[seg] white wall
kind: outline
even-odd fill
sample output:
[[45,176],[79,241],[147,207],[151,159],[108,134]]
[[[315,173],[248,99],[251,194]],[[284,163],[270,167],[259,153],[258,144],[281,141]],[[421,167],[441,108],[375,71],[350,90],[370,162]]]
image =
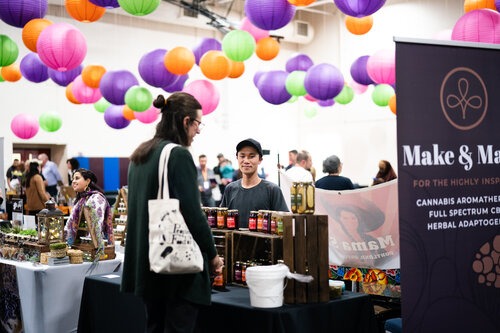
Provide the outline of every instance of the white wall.
[[[319,113],[313,118],[304,117],[304,109],[312,107],[311,103],[304,100],[277,106],[266,103],[253,85],[253,75],[257,70],[285,69],[285,63],[294,52],[306,53],[317,63],[327,62],[336,66],[343,72],[346,82],[350,80],[349,67],[358,56],[375,53],[379,48],[393,47],[393,37],[429,37],[441,30],[452,28],[454,23],[463,14],[463,0],[438,1],[428,0],[414,1],[390,1],[374,15],[374,29],[364,36],[352,36],[343,25],[344,16],[338,13],[327,16],[298,12],[296,18],[312,22],[315,33],[314,41],[306,45],[284,42],[279,57],[267,63],[254,56],[245,62],[246,72],[241,78],[212,81],[219,88],[221,99],[218,108],[203,120],[207,125],[200,136],[196,137],[192,149],[196,162],[198,154],[205,153],[209,158],[208,165],[215,165],[217,153],[222,152],[229,157],[234,157],[236,143],[247,136],[260,140],[264,149],[270,149],[272,155],[265,158],[264,165],[272,180],[276,180],[274,169],[278,152],[282,163],[286,164],[288,149],[305,149],[310,151],[320,177],[323,159],[332,154],[338,154],[344,162],[344,174],[356,182],[367,185],[376,172],[379,159],[388,159],[396,166],[396,121],[389,109],[376,106],[371,100],[371,88],[348,105],[337,105],[326,108],[316,107]],[[102,114],[94,110],[93,105],[74,105],[65,98],[65,89],[49,80],[38,85],[22,78],[19,82],[0,82],[0,137],[5,137],[5,165],[11,165],[11,143],[66,144],[68,157],[80,155],[92,157],[113,156],[128,157],[136,146],[153,135],[155,124],[147,125],[134,120],[126,129],[115,130],[105,125]],[[220,33],[202,28],[190,28],[155,22],[147,22],[146,18],[122,17],[110,11],[98,22],[87,24],[74,21],[63,10],[55,11],[52,6],[51,15],[46,17],[55,22],[68,22],[79,28],[87,38],[88,52],[83,65],[100,64],[108,70],[131,70],[144,86],[136,68],[142,55],[156,48],[170,49],[176,46],[194,47],[202,37],[221,37]],[[63,127],[55,133],[48,133],[42,130],[31,140],[20,140],[11,133],[10,122],[16,113],[27,112],[38,116],[47,111],[58,111],[63,118]],[[16,41],[20,50],[19,62],[29,51],[22,42],[21,29],[0,22],[0,31]],[[190,79],[204,79],[198,67],[190,72]],[[153,95],[166,92],[148,86]],[[175,22],[170,11],[166,19]]]

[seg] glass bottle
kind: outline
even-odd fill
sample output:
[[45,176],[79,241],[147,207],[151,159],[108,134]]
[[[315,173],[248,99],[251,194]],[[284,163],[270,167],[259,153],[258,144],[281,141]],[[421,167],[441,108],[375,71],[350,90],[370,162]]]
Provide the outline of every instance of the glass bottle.
[[256,231],[257,229],[257,222],[258,212],[256,211],[250,211],[248,225],[249,231]]
[[307,182],[306,185],[306,206],[305,213],[308,214],[314,214],[315,206],[315,188],[312,182]]
[[293,182],[291,187],[290,190],[291,208],[292,213],[297,213],[297,185],[299,185],[295,182]]
[[300,182],[299,184],[298,182],[297,193],[297,209],[296,213],[300,214],[304,214],[306,209],[306,188],[304,183]]

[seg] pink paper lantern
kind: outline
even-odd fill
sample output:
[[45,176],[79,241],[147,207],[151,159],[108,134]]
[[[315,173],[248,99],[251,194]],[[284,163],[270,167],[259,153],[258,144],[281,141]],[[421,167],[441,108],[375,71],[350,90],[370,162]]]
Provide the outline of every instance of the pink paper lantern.
[[395,83],[396,79],[395,68],[395,50],[384,49],[376,52],[368,58],[366,65],[366,70],[368,74],[373,81],[378,84],[387,84],[391,85]]
[[48,26],[41,32],[37,42],[37,51],[42,61],[49,67],[61,71],[65,71],[73,69],[79,66],[83,61],[86,55],[87,49],[86,39],[82,33],[75,27],[67,23],[55,23]]
[[137,120],[143,123],[147,124],[152,123],[157,120],[161,111],[153,106],[151,107],[145,111],[141,112],[134,112],[134,115]]
[[263,38],[264,38],[269,36],[269,32],[268,30],[264,30],[257,27],[246,17],[244,17],[241,23],[240,29],[249,32],[254,38],[256,42]]
[[86,85],[83,80],[80,74],[73,82],[71,89],[74,97],[81,103],[88,104],[92,104],[100,100],[102,96],[99,88],[93,88]]
[[470,11],[460,17],[453,28],[451,36],[452,40],[499,44],[500,42],[500,13],[490,9],[479,9]]
[[35,136],[38,132],[39,128],[39,124],[38,119],[34,116],[30,114],[18,114],[12,119],[11,124],[11,129],[14,134],[18,137],[22,139],[29,139]]
[[364,85],[360,84],[354,80],[351,80],[348,85],[353,89],[356,94],[363,94],[368,89],[368,85]]
[[192,95],[199,101],[202,106],[203,115],[207,115],[214,111],[217,107],[219,102],[220,97],[219,93],[217,89],[210,81],[204,80],[195,80],[184,87],[183,91]]

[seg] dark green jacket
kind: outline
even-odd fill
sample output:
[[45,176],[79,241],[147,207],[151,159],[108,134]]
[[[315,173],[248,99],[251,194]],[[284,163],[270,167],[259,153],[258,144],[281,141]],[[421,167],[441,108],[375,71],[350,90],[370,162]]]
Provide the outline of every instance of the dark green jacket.
[[210,304],[211,290],[207,258],[212,259],[217,255],[212,234],[201,206],[197,182],[197,171],[190,153],[186,148],[178,146],[172,150],[168,164],[168,179],[170,196],[179,200],[182,214],[195,240],[203,253],[205,261],[205,268],[203,272],[195,274],[171,275],[162,275],[150,271],[148,255],[149,246],[148,237],[148,200],[157,198],[158,187],[158,170],[159,158],[163,147],[168,141],[164,141],[153,150],[145,163],[138,165],[130,162],[128,174],[128,211],[125,256],[121,288],[122,292],[131,292],[139,296],[147,298],[175,299],[182,298],[197,304]]

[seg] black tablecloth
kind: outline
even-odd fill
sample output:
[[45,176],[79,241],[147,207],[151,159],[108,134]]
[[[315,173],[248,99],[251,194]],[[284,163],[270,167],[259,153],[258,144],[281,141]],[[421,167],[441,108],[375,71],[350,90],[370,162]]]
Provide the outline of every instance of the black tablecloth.
[[[199,332],[236,332],[240,333],[247,332],[257,333],[268,332],[272,333],[279,332],[291,333],[296,332],[357,332],[364,333],[377,332],[377,326],[371,301],[369,295],[347,292],[339,299],[324,303],[293,305],[287,305],[277,308],[255,308],[250,305],[249,292],[247,288],[235,286],[229,286],[227,292],[214,292],[212,296],[212,306],[201,308],[199,319]],[[79,320],[78,333],[90,332],[94,333],[105,332],[144,332],[145,311],[141,301],[133,295],[120,293],[119,288],[121,277],[110,279],[103,275],[87,277],[85,281]]]

